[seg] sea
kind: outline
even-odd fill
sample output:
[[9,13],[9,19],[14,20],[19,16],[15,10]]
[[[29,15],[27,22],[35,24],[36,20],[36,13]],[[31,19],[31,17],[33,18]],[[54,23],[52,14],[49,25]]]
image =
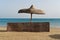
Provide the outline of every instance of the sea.
[[[49,22],[50,23],[50,27],[55,28],[53,27],[60,28],[60,18],[34,18],[33,17],[32,22]],[[0,27],[7,27],[7,23],[12,22],[12,23],[25,22],[30,22],[30,19],[28,18],[0,18]]]

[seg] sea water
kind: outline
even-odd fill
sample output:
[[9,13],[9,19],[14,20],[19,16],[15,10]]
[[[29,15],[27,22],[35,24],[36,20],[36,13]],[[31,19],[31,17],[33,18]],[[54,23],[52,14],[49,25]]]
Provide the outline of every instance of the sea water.
[[[0,27],[4,27],[7,26],[7,23],[12,22],[12,23],[25,22],[30,22],[30,19],[28,18],[0,18]],[[32,22],[50,22],[50,27],[60,27],[60,18],[34,18],[33,17]]]

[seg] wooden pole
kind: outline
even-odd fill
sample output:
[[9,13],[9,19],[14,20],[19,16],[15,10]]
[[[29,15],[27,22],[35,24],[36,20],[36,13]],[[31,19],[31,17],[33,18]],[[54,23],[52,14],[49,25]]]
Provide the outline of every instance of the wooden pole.
[[30,22],[32,22],[32,14],[31,12],[31,17]]

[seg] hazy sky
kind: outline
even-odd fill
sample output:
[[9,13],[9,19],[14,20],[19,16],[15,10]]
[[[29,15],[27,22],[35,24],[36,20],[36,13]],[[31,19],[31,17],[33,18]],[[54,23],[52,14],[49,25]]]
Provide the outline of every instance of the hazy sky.
[[0,18],[30,18],[30,14],[25,14],[27,13],[21,14],[23,13],[18,14],[18,10],[24,8],[28,8],[33,4],[36,8],[44,10],[45,14],[46,15],[40,15],[36,14],[38,15],[34,14],[33,13],[33,18],[60,18],[60,0],[0,0]]

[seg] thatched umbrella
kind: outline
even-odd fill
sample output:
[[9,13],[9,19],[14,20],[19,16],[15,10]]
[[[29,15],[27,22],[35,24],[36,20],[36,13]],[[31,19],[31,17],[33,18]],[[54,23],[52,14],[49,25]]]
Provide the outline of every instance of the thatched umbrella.
[[35,9],[33,5],[31,5],[31,7],[27,9],[21,9],[17,12],[20,13],[30,13],[31,15],[31,21],[32,19],[32,14],[46,14],[41,10]]

